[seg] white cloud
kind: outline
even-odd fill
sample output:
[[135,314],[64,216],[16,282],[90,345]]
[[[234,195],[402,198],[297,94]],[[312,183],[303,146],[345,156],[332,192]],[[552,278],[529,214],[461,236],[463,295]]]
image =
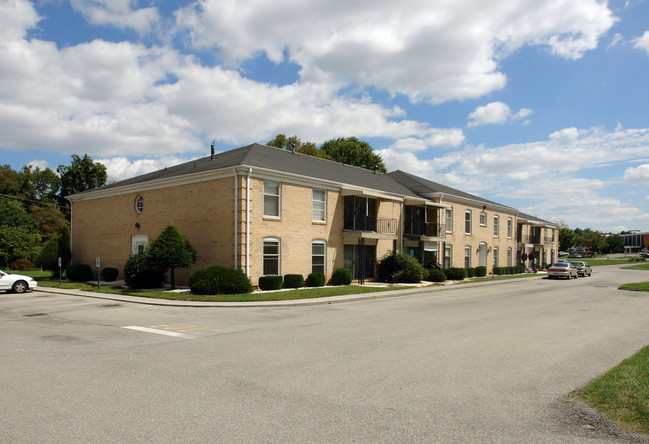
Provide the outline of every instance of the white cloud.
[[492,102],[486,105],[477,107],[474,111],[469,114],[468,119],[468,127],[474,127],[489,124],[502,124],[511,120],[515,120],[524,119],[532,113],[532,110],[527,108],[522,108],[514,114],[507,104],[498,101],[496,102]]
[[454,99],[475,98],[504,87],[507,77],[498,70],[498,62],[513,51],[529,44],[549,47],[552,53],[565,58],[576,59],[597,46],[598,40],[617,21],[605,3],[595,0],[576,0],[569,2],[477,2],[471,0],[460,0],[449,2],[431,2],[426,0],[380,1],[371,3],[340,0],[303,2],[291,0],[205,0],[176,12],[179,29],[190,34],[192,43],[198,47],[215,49],[226,62],[235,65],[264,52],[272,62],[280,63],[287,58],[301,66],[301,80],[366,86],[371,85],[390,92],[406,94],[413,101],[424,100],[436,103]]
[[181,158],[174,156],[170,156],[154,159],[146,159],[130,160],[125,157],[120,156],[111,158],[97,159],[96,161],[106,166],[108,178],[109,182],[116,182],[122,180],[162,169],[166,167],[175,165],[192,160],[185,158]]
[[634,40],[635,43],[634,48],[643,50],[647,52],[649,55],[649,31],[645,31],[643,35],[640,37]]
[[649,164],[643,164],[636,168],[631,167],[625,170],[623,177],[625,181],[634,182],[645,183],[649,184]]
[[70,0],[71,6],[82,14],[91,24],[108,25],[123,29],[130,28],[142,33],[148,32],[151,28],[159,19],[157,8],[153,7],[134,9],[131,6],[137,2],[134,0]]
[[446,128],[444,129],[431,129],[425,140],[428,145],[432,147],[452,148],[460,146],[465,140],[465,136],[461,128]]
[[570,127],[551,133],[549,137],[552,141],[558,144],[563,145],[571,144],[577,141],[579,135],[579,131],[574,127]]

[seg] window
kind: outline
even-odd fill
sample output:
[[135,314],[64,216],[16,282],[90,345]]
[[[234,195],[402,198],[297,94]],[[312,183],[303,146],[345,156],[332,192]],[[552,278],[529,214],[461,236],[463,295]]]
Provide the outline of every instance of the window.
[[277,238],[263,238],[263,275],[280,275],[280,240]]
[[470,210],[466,210],[465,215],[465,234],[471,234],[471,217],[472,215]]
[[465,268],[469,268],[471,265],[471,248],[470,246],[466,246],[465,249],[465,256],[464,260],[465,264]]
[[453,213],[451,208],[447,208],[446,211],[446,232],[451,233],[453,230]]
[[552,229],[552,243],[556,242],[555,241],[555,229]]
[[494,267],[498,267],[499,265],[499,251],[498,247],[494,247],[493,250],[493,265]]
[[447,245],[445,246],[444,259],[444,268],[450,268],[452,265],[452,247],[451,245]]
[[376,199],[357,196],[345,196],[344,201],[344,212],[343,217],[345,230],[362,231],[376,231]]
[[134,254],[138,254],[144,251],[148,246],[148,236],[146,235],[134,235],[132,238],[132,253]]
[[499,237],[499,216],[495,215],[497,216],[494,216],[494,237]]
[[510,267],[513,265],[512,260],[512,249],[511,247],[507,249],[507,266]]
[[312,220],[319,222],[326,222],[326,191],[314,189],[312,192]]
[[142,196],[138,196],[135,201],[135,209],[137,213],[141,213],[143,209],[143,198]]
[[513,223],[512,218],[508,218],[507,223],[507,237],[510,238],[512,237],[513,231]]
[[319,240],[313,240],[312,243],[312,273],[321,273],[326,274],[325,270],[326,258],[326,245],[325,241]]
[[481,212],[480,215],[480,225],[482,226],[486,226],[487,224],[487,215],[485,212]]
[[281,184],[276,182],[272,182],[264,181],[264,204],[263,213],[264,217],[273,217],[280,218],[280,200]]

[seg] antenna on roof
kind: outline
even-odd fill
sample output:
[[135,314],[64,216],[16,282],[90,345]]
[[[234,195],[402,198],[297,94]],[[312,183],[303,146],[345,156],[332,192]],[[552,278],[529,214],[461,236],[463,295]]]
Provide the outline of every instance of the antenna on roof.
[[212,140],[211,145],[211,159],[214,159],[215,151],[215,140]]

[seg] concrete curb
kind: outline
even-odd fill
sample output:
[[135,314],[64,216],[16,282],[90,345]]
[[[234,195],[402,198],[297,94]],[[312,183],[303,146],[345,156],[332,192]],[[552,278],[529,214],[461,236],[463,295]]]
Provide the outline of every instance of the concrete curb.
[[[389,291],[317,298],[273,301],[224,302],[187,301],[177,300],[159,299],[126,295],[120,295],[69,289],[61,289],[50,287],[37,287],[37,291],[49,293],[108,300],[157,306],[182,307],[206,307],[229,308],[256,307],[281,307],[296,306],[319,305],[377,299],[400,296],[414,295],[422,293],[435,292],[449,290],[460,290],[470,284],[469,288],[517,282],[521,282],[518,278],[508,280],[499,280],[475,283],[455,284],[440,286],[431,286]],[[538,280],[544,276],[525,278],[529,280]]]

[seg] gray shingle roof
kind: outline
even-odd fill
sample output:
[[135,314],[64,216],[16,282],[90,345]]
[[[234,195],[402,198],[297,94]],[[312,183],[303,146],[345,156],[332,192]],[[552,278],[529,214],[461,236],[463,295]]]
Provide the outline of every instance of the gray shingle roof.
[[516,212],[516,209],[490,200],[443,185],[414,175],[398,170],[387,174],[392,178],[421,196],[424,196],[431,193],[441,193],[447,196],[454,196],[459,198],[473,200],[488,205],[496,205],[500,207],[509,208],[512,212]]
[[215,170],[230,169],[237,166],[247,166],[261,168],[274,171],[298,175],[369,189],[402,196],[417,197],[415,193],[386,174],[382,173],[375,173],[369,170],[336,162],[255,143],[250,145],[216,154],[212,160],[210,156],[110,184],[98,189],[88,191],[107,190],[124,186],[142,184],[151,181],[169,179],[191,174]]

